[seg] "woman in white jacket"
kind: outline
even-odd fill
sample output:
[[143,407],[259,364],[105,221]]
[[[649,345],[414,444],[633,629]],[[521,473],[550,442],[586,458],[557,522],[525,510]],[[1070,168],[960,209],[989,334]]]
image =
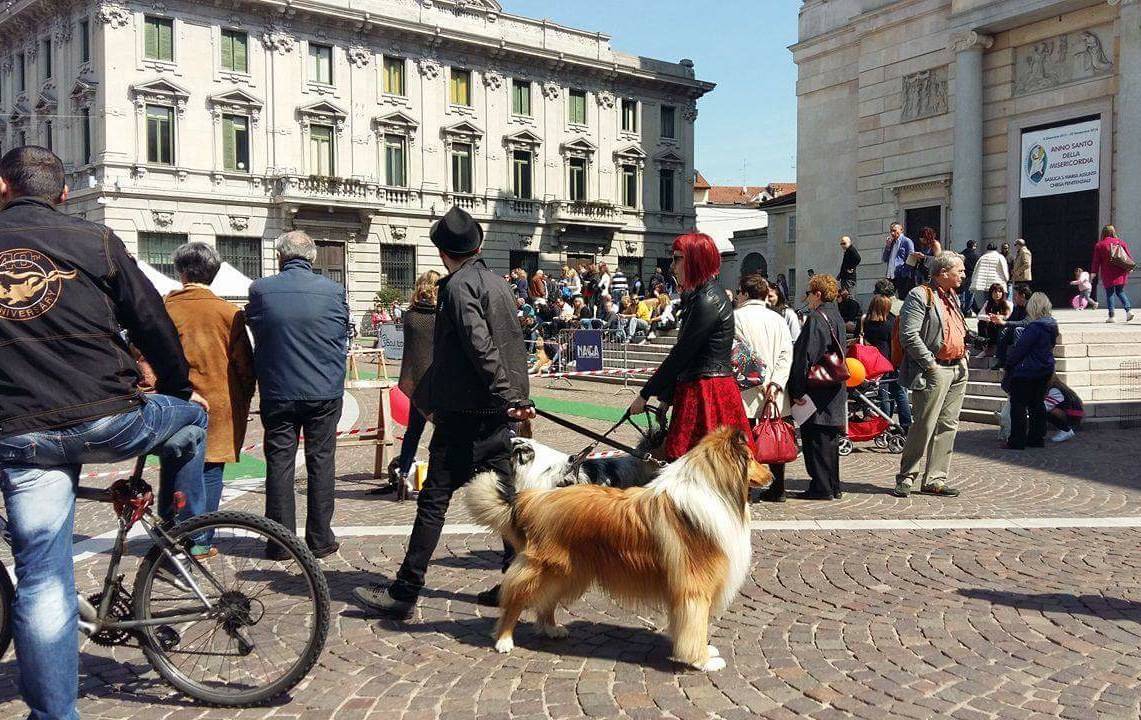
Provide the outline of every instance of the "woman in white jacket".
[[[734,312],[735,334],[738,339],[747,344],[767,369],[768,381],[765,386],[747,389],[741,393],[747,416],[754,420],[759,419],[767,399],[774,399],[783,417],[789,414],[789,402],[784,389],[788,380],[792,362],[793,340],[785,317],[768,306],[770,287],[766,280],[757,273],[740,277],[737,295],[737,308]],[[785,501],[785,465],[770,465],[774,483],[760,498],[767,501],[780,502]]]
[[981,309],[988,299],[991,286],[996,283],[1001,284],[1004,289],[1008,288],[1010,276],[1006,258],[999,252],[994,244],[990,242],[987,246],[987,251],[980,257],[975,266],[970,282],[970,286],[975,295],[975,304]]

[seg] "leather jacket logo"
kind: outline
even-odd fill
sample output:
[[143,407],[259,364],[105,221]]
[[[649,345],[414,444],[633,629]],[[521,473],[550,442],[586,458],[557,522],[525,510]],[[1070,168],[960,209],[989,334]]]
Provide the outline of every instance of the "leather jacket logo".
[[60,271],[52,260],[36,250],[28,249],[13,249],[0,253],[0,319],[19,321],[32,320],[48,312],[58,300],[63,288],[63,281],[75,279],[77,271]]

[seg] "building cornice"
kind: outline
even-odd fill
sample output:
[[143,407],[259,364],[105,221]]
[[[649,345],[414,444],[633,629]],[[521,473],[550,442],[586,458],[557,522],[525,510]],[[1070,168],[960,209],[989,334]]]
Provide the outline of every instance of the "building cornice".
[[[432,54],[442,48],[459,55],[479,54],[495,61],[513,61],[522,65],[544,69],[549,76],[576,71],[602,80],[625,82],[637,86],[648,86],[674,94],[695,99],[711,91],[716,84],[695,79],[691,64],[659,61],[616,53],[609,48],[609,36],[500,12],[494,9],[496,3],[475,3],[463,0],[416,0],[418,19],[409,19],[354,8],[332,0],[230,0],[235,7],[243,7],[254,16],[265,18],[267,27],[280,31],[284,27],[337,27],[362,44],[374,38],[378,30],[384,30],[384,41],[418,45],[421,54]],[[70,10],[73,5],[69,0],[14,0],[0,11],[0,28],[11,21],[36,27],[48,18]],[[541,37],[534,46],[508,40],[505,34],[477,33],[432,21],[441,19],[428,17],[445,11],[458,16],[466,14],[482,17],[486,25],[499,27],[508,22],[523,26]],[[131,4],[125,0],[96,0],[96,16],[108,23],[121,23],[124,11],[131,11]],[[554,48],[556,36],[564,41],[564,47]]]

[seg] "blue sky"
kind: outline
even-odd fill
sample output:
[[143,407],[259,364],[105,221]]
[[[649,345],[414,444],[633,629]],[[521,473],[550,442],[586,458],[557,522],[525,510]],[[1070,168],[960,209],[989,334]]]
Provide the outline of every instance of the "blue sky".
[[795,67],[787,47],[796,41],[799,0],[562,0],[500,0],[506,12],[536,18],[610,35],[612,48],[622,52],[673,61],[686,57],[694,61],[698,78],[717,83],[717,89],[699,101],[696,144],[696,166],[713,185],[756,184],[772,181],[795,181],[796,128]]

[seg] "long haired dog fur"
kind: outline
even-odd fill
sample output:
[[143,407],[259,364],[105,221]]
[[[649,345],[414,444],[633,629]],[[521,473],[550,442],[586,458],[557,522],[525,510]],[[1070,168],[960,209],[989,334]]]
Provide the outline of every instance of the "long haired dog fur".
[[595,585],[620,602],[665,610],[675,660],[705,671],[720,670],[726,663],[707,641],[709,620],[725,609],[746,579],[751,559],[748,500],[750,482],[763,481],[766,470],[754,462],[744,433],[726,427],[709,434],[697,447],[661,471],[647,486],[624,489],[587,484],[527,490],[525,481],[517,488],[493,473],[481,473],[470,483],[467,502],[477,521],[500,533],[518,552],[500,587],[501,615],[495,631],[495,649],[505,653],[513,650],[513,631],[524,609],[535,608],[541,630],[551,638],[566,637],[566,630],[555,622],[556,606],[573,602]]

